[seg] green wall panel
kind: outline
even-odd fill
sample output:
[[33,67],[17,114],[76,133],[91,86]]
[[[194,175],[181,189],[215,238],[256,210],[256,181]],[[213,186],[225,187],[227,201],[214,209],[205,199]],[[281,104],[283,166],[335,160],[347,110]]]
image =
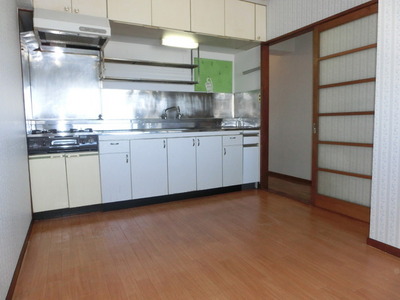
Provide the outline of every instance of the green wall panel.
[[199,64],[199,72],[195,71],[195,80],[199,82],[199,83],[195,85],[195,91],[205,92],[224,93],[232,93],[232,61],[227,61],[208,59],[200,58],[200,63],[198,58],[194,58],[194,64]]

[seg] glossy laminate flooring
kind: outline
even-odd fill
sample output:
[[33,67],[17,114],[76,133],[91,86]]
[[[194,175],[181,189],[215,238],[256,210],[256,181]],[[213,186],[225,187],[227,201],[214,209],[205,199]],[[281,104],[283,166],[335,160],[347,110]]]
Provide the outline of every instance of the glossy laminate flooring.
[[261,190],[248,190],[239,192],[116,211],[90,214],[35,222],[13,299],[74,299],[296,299],[400,299],[400,259],[366,245],[368,225],[354,220]]

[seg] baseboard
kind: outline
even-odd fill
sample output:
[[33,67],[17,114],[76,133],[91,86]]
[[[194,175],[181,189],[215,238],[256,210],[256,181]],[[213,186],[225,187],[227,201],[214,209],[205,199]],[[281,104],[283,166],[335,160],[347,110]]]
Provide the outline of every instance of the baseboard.
[[384,243],[378,241],[370,238],[367,238],[367,245],[371,246],[385,252],[395,256],[400,257],[400,249]]
[[24,241],[17,263],[12,279],[6,298],[6,300],[11,300],[13,297],[18,277],[19,277],[20,272],[22,265],[23,260],[25,255],[28,243],[31,235],[33,223],[32,219],[31,222],[27,232],[27,234]]
[[297,183],[311,186],[311,180],[307,180],[305,179],[292,176],[284,174],[268,171],[268,176],[269,176],[285,180],[295,183]]

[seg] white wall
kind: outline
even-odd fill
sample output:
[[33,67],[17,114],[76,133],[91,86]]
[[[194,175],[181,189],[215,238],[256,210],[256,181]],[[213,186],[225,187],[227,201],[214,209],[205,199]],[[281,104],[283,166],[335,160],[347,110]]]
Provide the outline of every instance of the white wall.
[[243,72],[254,69],[260,67],[260,47],[256,47],[249,50],[237,53],[235,56],[234,71],[235,92],[243,92],[255,90],[260,90],[260,71],[258,70],[247,74],[243,74]]
[[374,144],[372,189],[370,235],[372,239],[400,248],[400,59],[399,55],[400,39],[399,33],[400,29],[400,2],[396,0],[380,0],[378,11],[378,34],[377,67]]
[[[106,45],[105,52],[105,57],[133,59],[138,60],[190,64],[191,62],[191,51],[186,49],[182,49],[157,45],[153,41],[149,41],[147,44],[141,43],[117,41],[111,41]],[[191,71],[187,69],[127,65],[117,64],[106,64],[106,75],[118,77],[137,78],[178,80],[187,81],[191,80]],[[168,91],[179,91],[194,92],[194,85],[147,83],[115,82],[105,81],[103,84],[104,88],[134,89]],[[229,54],[205,51],[200,51],[200,57],[204,58],[229,61],[234,61],[234,54]],[[197,57],[197,50],[193,52],[194,57]]]
[[[313,64],[312,57],[312,33],[308,33],[283,43],[294,43],[294,51],[279,55],[270,55],[270,80],[269,85],[270,89],[269,118],[269,171],[309,180],[311,179],[312,153],[312,79],[312,68]],[[278,43],[275,47],[271,47],[271,51],[275,48],[282,49]]]
[[267,0],[267,39],[271,39],[280,36],[318,21],[366,2],[370,0]]
[[0,299],[5,299],[16,265],[31,219],[31,208],[29,186],[25,127],[23,107],[21,71],[20,64],[16,1],[1,0],[0,21],[0,36],[2,40],[2,47],[0,47],[0,135],[1,139],[0,148]]

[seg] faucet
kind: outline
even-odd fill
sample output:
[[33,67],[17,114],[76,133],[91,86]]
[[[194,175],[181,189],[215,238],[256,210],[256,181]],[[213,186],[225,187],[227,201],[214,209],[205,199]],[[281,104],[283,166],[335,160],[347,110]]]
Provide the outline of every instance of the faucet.
[[174,106],[172,107],[166,108],[161,116],[162,119],[167,119],[168,116],[167,112],[172,110],[176,110],[176,114],[175,119],[180,119],[182,118],[182,114],[180,112],[180,107],[178,106]]

